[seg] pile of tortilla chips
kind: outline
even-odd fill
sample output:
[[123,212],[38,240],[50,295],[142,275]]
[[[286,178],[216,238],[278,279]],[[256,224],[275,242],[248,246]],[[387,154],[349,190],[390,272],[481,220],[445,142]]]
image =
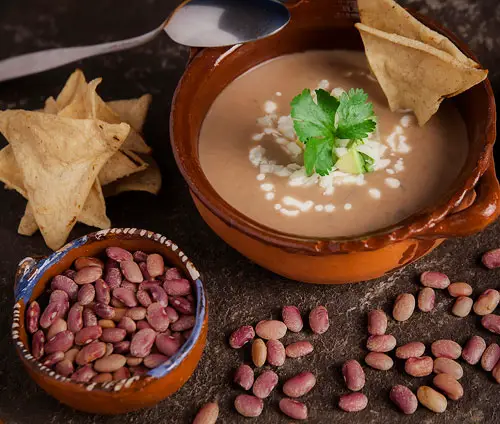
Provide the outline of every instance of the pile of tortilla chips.
[[355,24],[361,34],[370,66],[384,92],[393,111],[407,109],[414,111],[420,125],[424,125],[437,111],[444,98],[455,96],[467,90],[485,79],[488,74],[487,70],[481,69],[480,65],[467,57],[447,38],[427,27],[392,0],[358,0],[361,24]]
[[27,205],[18,229],[19,234],[33,235],[39,228],[47,244],[53,251],[64,245],[74,225],[78,222],[103,229],[110,227],[111,223],[107,216],[104,195],[109,196],[131,190],[147,191],[157,195],[161,185],[161,176],[158,166],[150,156],[151,150],[140,134],[151,100],[151,95],[145,95],[137,99],[104,102],[96,92],[100,78],[87,83],[82,72],[78,69],[70,77],[56,99],[48,97],[43,111],[8,110],[0,113],[0,131],[9,143],[0,153],[0,180],[10,189],[14,189],[27,199]]

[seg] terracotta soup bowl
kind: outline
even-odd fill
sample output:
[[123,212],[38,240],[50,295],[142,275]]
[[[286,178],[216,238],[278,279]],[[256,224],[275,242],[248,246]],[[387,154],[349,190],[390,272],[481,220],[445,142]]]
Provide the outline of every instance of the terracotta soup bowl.
[[[279,232],[250,219],[229,205],[212,187],[201,169],[198,153],[198,139],[202,123],[211,105],[221,91],[238,76],[261,63],[281,55],[310,50],[332,49],[364,50],[361,38],[354,25],[359,19],[354,1],[326,0],[306,0],[291,8],[292,20],[283,31],[267,39],[226,49],[207,49],[194,52],[176,91],[171,114],[171,141],[178,166],[189,186],[196,206],[204,220],[226,242],[244,255],[267,269],[295,280],[325,284],[355,282],[377,278],[388,272],[408,264],[428,253],[448,238],[470,235],[479,232],[496,219],[499,213],[499,188],[492,157],[492,150],[496,135],[496,116],[494,95],[489,81],[485,81],[453,99],[465,121],[470,142],[469,155],[458,178],[438,203],[392,226],[354,238],[307,238]],[[474,58],[470,50],[451,33],[427,18],[416,15],[425,24],[449,37],[468,55]]]
[[[15,288],[15,302],[13,314],[12,336],[17,352],[29,374],[38,385],[61,402],[81,411],[100,414],[119,414],[154,405],[175,392],[188,380],[194,371],[202,355],[206,342],[208,326],[208,313],[204,288],[197,270],[180,248],[164,236],[150,231],[126,228],[99,231],[75,240],[48,257],[40,260],[26,258],[19,265]],[[29,338],[25,325],[25,313],[27,305],[42,294],[53,277],[70,268],[76,258],[83,256],[101,256],[105,249],[111,246],[116,246],[132,251],[141,250],[147,253],[160,253],[165,259],[168,265],[177,267],[191,283],[196,300],[196,322],[191,334],[179,351],[164,363],[149,371],[146,375],[102,383],[77,383],[56,373],[33,358],[29,348]]]

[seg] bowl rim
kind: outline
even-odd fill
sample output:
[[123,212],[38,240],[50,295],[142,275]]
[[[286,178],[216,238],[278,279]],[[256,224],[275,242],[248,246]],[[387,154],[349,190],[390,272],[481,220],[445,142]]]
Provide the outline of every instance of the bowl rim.
[[[178,105],[190,101],[184,86],[194,83],[193,70],[202,64],[210,64],[212,69],[228,56],[246,45],[237,45],[229,48],[220,48],[194,49],[185,71],[178,84],[173,97],[170,118],[170,139],[175,159],[180,171],[194,196],[213,214],[225,224],[258,241],[295,253],[311,255],[327,255],[338,253],[373,251],[412,237],[425,238],[425,231],[442,221],[458,207],[469,191],[473,189],[492,161],[493,146],[496,138],[496,111],[495,100],[491,84],[488,78],[472,88],[485,91],[487,114],[483,132],[484,143],[478,154],[478,159],[473,169],[456,190],[446,195],[448,200],[414,213],[403,220],[392,225],[372,232],[349,237],[312,237],[295,235],[278,231],[249,218],[224,200],[212,186],[203,172],[198,157],[193,158],[181,144],[189,142],[183,136],[180,122],[187,123],[182,115],[185,108]],[[449,30],[430,18],[409,10],[415,17],[432,29],[446,36],[469,57],[478,62],[476,57],[465,43]],[[288,26],[293,26],[294,16]],[[433,235],[429,238],[440,238]],[[262,40],[253,44],[266,41]]]
[[[198,270],[180,247],[162,234],[142,229],[132,228],[112,228],[91,233],[78,238],[68,243],[60,249],[39,260],[28,257],[20,261],[18,269],[19,274],[16,278],[15,291],[15,303],[13,309],[13,321],[11,329],[11,336],[22,359],[27,362],[38,372],[54,380],[73,384],[84,388],[88,391],[116,392],[124,388],[130,388],[133,383],[139,381],[146,381],[152,378],[157,379],[163,378],[180,365],[196,345],[202,333],[202,329],[207,313],[207,301],[203,283]],[[20,316],[21,302],[25,302],[25,312],[33,290],[46,270],[58,262],[73,249],[80,248],[90,243],[108,238],[113,238],[118,235],[130,239],[148,239],[165,246],[172,252],[178,255],[188,272],[190,279],[196,290],[196,319],[195,324],[189,337],[175,354],[162,364],[150,370],[142,376],[134,376],[121,380],[99,383],[92,382],[82,383],[75,382],[68,377],[63,377],[34,358],[27,347],[20,338],[19,333],[20,323],[25,316]]]

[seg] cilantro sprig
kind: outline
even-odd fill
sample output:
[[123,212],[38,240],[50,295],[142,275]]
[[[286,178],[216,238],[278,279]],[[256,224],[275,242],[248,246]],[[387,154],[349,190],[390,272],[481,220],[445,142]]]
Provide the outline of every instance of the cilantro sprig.
[[[315,172],[322,176],[327,175],[333,168],[338,159],[335,153],[335,148],[339,139],[348,139],[358,141],[365,139],[375,130],[376,122],[372,104],[368,102],[368,95],[361,89],[352,89],[337,98],[322,89],[315,90],[316,102],[310,90],[306,89],[291,101],[291,116],[294,122],[295,131],[300,141],[305,145],[304,162],[307,174],[311,175]],[[364,161],[363,172],[369,172],[373,170],[373,159],[364,153],[360,155]]]

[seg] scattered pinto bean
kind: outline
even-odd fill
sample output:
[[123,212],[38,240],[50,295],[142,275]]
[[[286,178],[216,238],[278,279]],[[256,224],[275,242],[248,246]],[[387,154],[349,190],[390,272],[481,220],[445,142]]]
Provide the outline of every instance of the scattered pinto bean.
[[254,383],[253,388],[253,394],[257,397],[261,399],[267,398],[278,383],[278,375],[274,371],[270,370],[265,370],[258,376]]
[[417,397],[420,403],[427,408],[432,411],[437,413],[441,413],[445,411],[447,407],[447,400],[443,395],[432,388],[428,386],[420,386],[417,391]]
[[290,305],[282,307],[282,317],[283,321],[289,330],[293,332],[297,333],[301,331],[303,327],[303,321],[299,310],[296,306]]
[[285,350],[286,356],[290,358],[297,358],[305,356],[314,351],[313,345],[307,341],[298,341],[287,346]]
[[463,388],[459,382],[450,375],[442,373],[436,375],[433,380],[433,384],[441,391],[445,393],[448,398],[452,400],[457,400],[461,398],[464,393]]
[[215,424],[217,420],[219,412],[219,408],[217,403],[207,403],[200,409],[194,420],[192,424]]
[[121,285],[122,281],[122,275],[119,268],[114,268],[114,267],[108,269],[105,277],[105,281],[109,289],[113,289],[118,287]]
[[285,362],[286,356],[285,348],[283,344],[278,340],[268,340],[266,344],[267,350],[267,361],[270,365],[278,367],[282,366]]
[[232,348],[238,349],[244,346],[244,345],[255,338],[255,332],[252,326],[243,326],[236,330],[232,333],[229,339],[229,343]]
[[368,398],[362,393],[352,393],[341,396],[339,400],[339,408],[346,412],[358,412],[366,408],[368,402]]
[[450,285],[450,281],[447,275],[439,272],[429,271],[425,271],[427,272],[422,273],[420,277],[420,281],[423,286],[438,289],[446,289]]
[[433,361],[431,357],[427,356],[423,356],[418,358],[410,358],[406,360],[405,365],[405,369],[406,373],[414,377],[421,377],[426,376],[431,374],[433,370]]
[[367,350],[375,352],[381,352],[383,353],[388,352],[394,349],[397,343],[395,338],[391,335],[378,335],[374,336],[370,336],[367,341]]
[[493,369],[492,371],[492,375],[495,380],[499,385],[500,383],[500,362],[497,362],[497,363]]
[[306,405],[294,399],[285,398],[280,400],[279,407],[282,412],[289,417],[293,419],[300,420],[304,420],[308,418],[308,410]]
[[139,307],[133,307],[127,310],[125,316],[131,318],[132,320],[137,321],[145,319],[146,315],[146,308],[137,306]]
[[425,312],[430,312],[434,309],[435,303],[435,290],[429,287],[425,287],[419,291],[418,298],[418,307],[420,311]]
[[378,310],[373,310],[368,313],[368,333],[371,335],[384,335],[387,329],[387,316],[383,310],[377,309]]
[[461,296],[456,299],[452,309],[452,314],[459,317],[464,317],[468,316],[471,310],[473,305],[473,301],[470,297]]
[[27,329],[29,333],[33,334],[38,330],[38,326],[40,317],[40,311],[41,313],[40,307],[37,301],[32,301],[28,307],[26,311],[26,313]]
[[92,362],[104,356],[106,352],[106,344],[102,342],[94,342],[85,346],[78,352],[76,356],[75,361],[78,365],[84,365]]
[[492,371],[495,366],[500,360],[500,346],[496,343],[492,343],[487,347],[482,356],[481,360],[481,364],[482,368],[486,371]]
[[408,359],[414,357],[420,357],[424,354],[425,350],[425,345],[420,342],[411,342],[397,348],[395,354],[397,358],[402,359]]
[[327,309],[323,306],[318,306],[312,310],[309,315],[309,324],[312,331],[316,334],[323,334],[328,330],[329,326],[329,318]]
[[483,316],[481,320],[481,323],[483,327],[491,332],[496,334],[500,334],[500,316],[498,315],[493,314],[489,314],[484,316]]
[[402,385],[393,386],[390,392],[390,398],[393,403],[405,414],[409,415],[414,413],[418,406],[418,402],[417,398],[413,392],[407,387]]
[[359,391],[364,387],[365,383],[365,374],[361,366],[358,361],[354,360],[349,360],[344,363],[342,368],[342,372],[344,380],[348,389],[352,391]]
[[123,287],[118,287],[114,289],[113,290],[113,297],[117,299],[129,308],[137,306],[137,300],[136,296],[134,292]]
[[137,299],[142,306],[146,308],[152,303],[153,303],[151,298],[149,294],[144,290],[139,289],[136,294]]
[[436,358],[443,357],[451,359],[455,359],[459,358],[462,352],[461,346],[457,343],[451,340],[438,340],[432,343],[431,348],[432,353]]
[[463,369],[461,365],[455,361],[451,359],[447,358],[441,358],[443,357],[434,359],[433,373],[438,374],[442,373],[450,375],[458,381],[463,375]]
[[235,408],[239,414],[245,417],[258,417],[262,412],[264,405],[262,399],[249,395],[243,394],[236,397],[234,404]]
[[375,352],[369,352],[365,358],[366,364],[375,369],[385,371],[391,369],[393,365],[393,361],[391,357],[383,353]]
[[62,303],[50,302],[43,312],[40,318],[39,323],[41,328],[45,329],[49,328],[57,318],[59,318],[62,314],[62,312],[66,306]]
[[471,295],[473,291],[472,287],[468,284],[464,282],[455,282],[457,283],[452,283],[448,288],[448,290],[449,294],[453,297],[469,296]]
[[488,269],[492,269],[496,268],[500,266],[500,249],[495,249],[487,252],[483,254],[482,258],[482,262]]
[[153,345],[155,341],[156,335],[155,331],[151,329],[142,329],[133,335],[130,345],[130,352],[132,356],[145,358],[149,354]]
[[500,301],[500,294],[497,290],[493,289],[487,289],[481,294],[474,304],[473,309],[476,314],[482,316],[490,314],[495,310],[498,305]]
[[306,394],[316,385],[316,380],[315,375],[308,371],[300,373],[286,381],[283,386],[283,390],[284,394],[291,398],[295,398],[300,397]]
[[486,348],[486,344],[485,340],[481,337],[476,335],[470,338],[467,342],[462,352],[462,358],[468,363],[472,365],[477,364],[480,360]]
[[409,319],[412,315],[414,311],[415,307],[415,299],[413,295],[408,293],[404,293],[397,296],[393,309],[393,318],[397,321],[405,321]]
[[251,367],[245,364],[242,364],[236,369],[233,380],[236,384],[240,386],[245,390],[250,390],[254,383],[254,372]]
[[282,338],[285,336],[287,329],[286,325],[282,322],[277,320],[264,320],[259,322],[256,326],[255,331],[258,336],[266,340],[277,340]]
[[267,357],[267,348],[265,343],[262,339],[258,338],[259,339],[254,339],[252,343],[252,350],[251,352],[252,356],[252,360],[255,366],[257,367],[261,367],[265,364]]

